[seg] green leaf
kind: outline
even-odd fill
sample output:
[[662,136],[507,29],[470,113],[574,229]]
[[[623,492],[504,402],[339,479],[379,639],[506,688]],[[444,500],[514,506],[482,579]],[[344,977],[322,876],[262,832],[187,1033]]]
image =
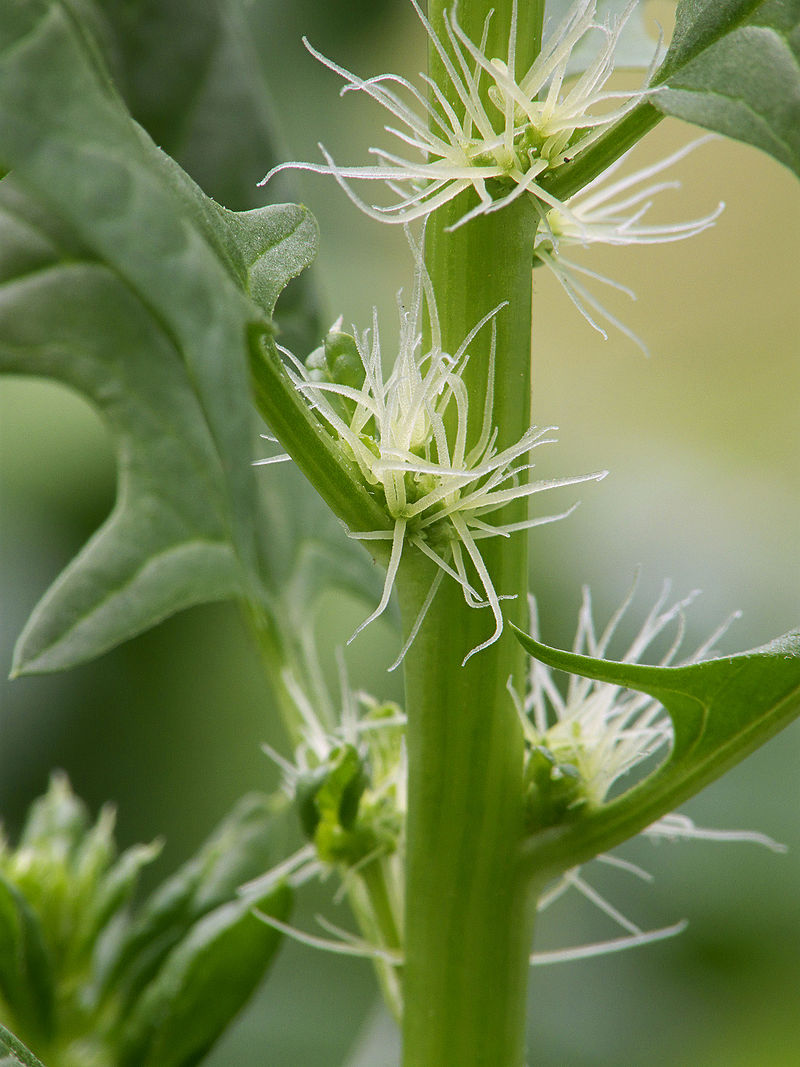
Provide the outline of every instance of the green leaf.
[[304,208],[286,205],[235,214],[217,206],[132,122],[102,67],[98,53],[65,6],[52,0],[14,0],[0,9],[0,159],[15,172],[0,185],[0,243],[4,272],[0,279],[0,370],[53,376],[87,395],[106,417],[117,442],[120,464],[118,501],[113,514],[37,607],[17,646],[14,673],[60,670],[84,661],[192,603],[258,592],[260,577],[249,388],[245,341],[248,324],[265,331],[280,289],[314,257],[317,228]]
[[800,174],[800,0],[681,0],[677,8],[675,33],[663,63],[652,80],[656,90],[572,162],[561,167],[542,183],[548,192],[566,200],[609,167],[667,115],[672,115],[761,148]]
[[124,908],[129,904],[137,887],[141,870],[157,858],[162,848],[160,840],[147,845],[134,845],[124,851],[99,881],[90,902],[78,919],[76,937],[78,946],[90,951],[106,927],[115,925]]
[[282,849],[285,826],[281,812],[272,798],[257,793],[243,797],[231,812],[210,835],[197,854],[160,886],[147,901],[104,964],[104,971],[98,978],[96,997],[110,990],[132,1003],[157,973],[167,956],[199,919],[234,897],[239,886],[267,870],[276,862]]
[[288,912],[290,892],[272,879],[269,888],[254,889],[246,900],[238,887],[269,869],[284,852],[281,815],[287,803],[256,794],[244,797],[190,862],[168,880],[132,922],[127,905],[140,865],[153,857],[153,847],[134,846],[115,861],[112,809],[106,804],[93,826],[63,775],[55,775],[46,795],[33,804],[17,849],[0,842],[0,1005],[6,1022],[59,1063],[118,1063],[117,1046],[132,1019],[140,1042],[131,1064],[144,1063],[147,1050],[154,1044],[154,1063],[194,1063],[244,1003],[277,947],[275,932],[250,915],[255,903],[281,918]]
[[[46,1067],[43,1063],[17,1038],[5,1027],[0,1023],[0,1042],[11,1054],[11,1063],[18,1063],[26,1067]],[[0,1063],[0,1067],[4,1067],[6,1057]]]
[[674,738],[671,754],[657,770],[625,793],[575,819],[573,823],[543,833],[531,841],[531,852],[542,862],[568,866],[579,863],[639,832],[701,790],[800,715],[800,631],[792,632],[760,648],[732,656],[676,667],[659,667],[607,661],[552,649],[514,628],[518,638],[529,654],[556,669],[648,693],[663,705],[673,722]]
[[209,196],[237,211],[256,206],[257,182],[263,177],[265,160],[279,162],[269,93],[251,45],[243,7],[232,0],[209,0],[193,8],[191,22],[187,22],[185,0],[96,0],[92,28],[132,117],[144,127],[156,143],[185,169]]
[[281,934],[252,913],[254,907],[277,919],[288,919],[292,894],[288,887],[280,886],[264,897],[255,899],[242,898],[220,906],[196,923],[187,936],[170,954],[156,977],[148,986],[133,1010],[123,1033],[120,1067],[190,1067],[199,1062],[249,998],[272,960],[280,942]]
[[40,1038],[49,1038],[53,1032],[55,995],[52,963],[46,947],[44,935],[40,921],[21,893],[0,873],[0,994],[12,1012],[19,1026],[27,1032]]
[[666,87],[653,94],[650,101],[658,110],[761,148],[800,175],[800,0],[683,0],[678,7],[674,37],[657,81]]
[[[288,155],[280,142],[270,94],[252,43],[252,23],[269,19],[268,8],[242,5],[238,0],[210,0],[193,8],[191,21],[187,24],[185,0],[97,0],[103,14],[88,0],[81,4],[111,67],[114,79],[132,115],[148,132],[155,142],[182,166],[210,197],[236,211],[256,207],[264,197],[257,185],[264,173]],[[320,331],[318,300],[306,272],[292,283],[282,297],[277,327],[284,343],[295,352],[309,351]],[[278,175],[271,193],[274,200],[294,199],[290,175]]]

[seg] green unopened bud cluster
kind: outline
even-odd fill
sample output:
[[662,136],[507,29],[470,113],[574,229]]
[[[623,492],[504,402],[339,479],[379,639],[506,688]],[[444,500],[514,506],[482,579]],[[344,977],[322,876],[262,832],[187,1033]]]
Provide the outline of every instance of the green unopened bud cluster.
[[401,842],[405,811],[405,772],[402,736],[402,712],[395,704],[378,704],[362,694],[361,701],[370,701],[367,713],[360,721],[353,739],[337,743],[338,738],[331,738],[327,752],[305,750],[301,757],[302,766],[286,785],[293,798],[303,833],[314,844],[319,860],[325,864],[356,867],[369,857],[394,853]]
[[[401,964],[403,951],[406,797],[405,715],[400,707],[390,702],[381,703],[364,692],[354,693],[343,684],[343,707],[337,724],[331,731],[298,685],[289,684],[301,713],[303,738],[292,764],[271,752],[284,771],[284,790],[291,802],[303,833],[313,847],[314,858],[302,878],[337,870],[362,936],[356,951],[372,958],[389,1008],[399,1020],[402,1012]],[[354,951],[352,943],[344,950]]]
[[119,854],[114,839],[114,811],[107,805],[94,823],[63,774],[55,774],[47,793],[33,804],[15,848],[0,840],[0,1019],[48,1067],[186,1067],[199,1061],[253,992],[274,953],[280,935],[253,915],[254,906],[283,920],[290,908],[290,890],[278,883],[255,898],[237,895],[238,886],[270,866],[280,845],[275,839],[276,806],[266,796],[246,796],[197,853],[138,908],[132,905],[140,871],[160,853],[160,844],[137,845]]
[[[305,366],[309,380],[316,383],[335,384],[359,391],[364,385],[366,372],[354,336],[341,331],[341,318],[329,330],[322,345],[313,351],[305,360]],[[354,401],[345,396],[332,394],[332,404],[342,418],[349,423],[357,409]]]
[[360,389],[364,382],[365,372],[354,337],[341,330],[341,319],[328,331],[322,346],[314,350],[306,359],[306,364],[311,380],[322,382],[333,382],[353,388]]
[[524,776],[527,830],[532,833],[563,822],[575,816],[587,802],[579,770],[574,764],[562,762],[544,745],[527,746]]

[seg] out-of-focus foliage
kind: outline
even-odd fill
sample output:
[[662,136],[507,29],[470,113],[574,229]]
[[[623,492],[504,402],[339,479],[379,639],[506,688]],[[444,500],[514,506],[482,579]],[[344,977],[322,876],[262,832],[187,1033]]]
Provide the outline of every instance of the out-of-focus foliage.
[[282,845],[280,813],[268,798],[253,794],[243,799],[191,860],[157,890],[143,905],[131,907],[141,868],[156,857],[161,845],[135,846],[118,855],[114,839],[114,811],[107,805],[92,825],[86,808],[74,795],[64,774],[55,774],[47,793],[33,804],[15,848],[4,841],[0,853],[0,1003],[5,1024],[49,1067],[190,1067],[204,1056],[253,992],[272,959],[280,939],[276,931],[253,915],[254,907],[279,919],[288,917],[292,893],[278,882],[256,894],[237,896],[238,886],[274,862]]

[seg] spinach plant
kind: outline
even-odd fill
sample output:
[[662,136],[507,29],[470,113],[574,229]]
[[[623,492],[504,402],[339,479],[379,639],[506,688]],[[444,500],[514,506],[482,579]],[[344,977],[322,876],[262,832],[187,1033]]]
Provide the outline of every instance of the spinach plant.
[[[713,224],[719,212],[669,225],[649,222],[649,206],[690,146],[634,174],[620,160],[667,114],[753,145],[800,170],[800,6],[796,0],[679,0],[671,43],[658,48],[646,32],[644,4],[528,0],[430,0],[426,10],[411,0],[428,39],[428,72],[417,84],[390,73],[353,74],[308,46],[321,62],[389,112],[394,146],[375,150],[371,164],[284,163],[270,146],[267,103],[230,74],[207,92],[236,99],[263,138],[205,144],[179,77],[167,107],[152,98],[152,75],[166,42],[146,30],[181,7],[109,0],[6,0],[0,12],[0,365],[7,372],[51,377],[80,391],[102,412],[116,440],[120,478],[115,510],[37,606],[16,645],[14,674],[60,671],[91,659],[185,607],[217,599],[239,601],[262,654],[293,753],[269,751],[285,778],[282,799],[250,798],[195,860],[138,910],[128,903],[148,848],[115,856],[107,818],[93,827],[60,777],[32,814],[19,845],[2,856],[3,935],[0,980],[8,1055],[26,1064],[196,1064],[261,978],[281,933],[372,960],[387,1004],[401,1028],[408,1067],[536,1063],[537,1047],[525,1048],[525,1001],[536,912],[571,885],[594,897],[577,868],[641,831],[655,838],[709,835],[672,811],[800,714],[800,632],[738,655],[713,657],[715,634],[690,654],[681,650],[683,601],[660,599],[619,661],[607,649],[628,601],[598,634],[586,595],[572,652],[542,644],[530,591],[529,529],[567,518],[571,506],[538,504],[555,490],[603,479],[604,470],[536,480],[530,454],[554,438],[531,420],[531,271],[550,270],[594,328],[630,330],[606,309],[571,250],[594,243],[657,243],[688,238]],[[251,186],[267,169],[265,200],[297,166],[332,176],[353,203],[379,222],[406,226],[410,282],[398,298],[398,343],[388,343],[385,323],[349,332],[340,318],[324,335],[305,272],[324,238],[307,208],[287,202],[248,208]],[[323,588],[354,590],[369,606],[360,630],[397,603],[400,623],[394,663],[405,675],[403,707],[351,690],[344,671],[338,697],[326,693],[314,645],[314,607]],[[291,887],[336,871],[360,932],[303,933],[289,923]],[[238,7],[222,0],[191,13],[192,35],[223,50],[241,46]],[[326,508],[309,495],[258,494],[283,458],[296,463]],[[292,854],[276,856],[269,833],[291,806],[306,842]],[[676,932],[675,926],[647,934],[620,916],[624,937],[560,957],[639,944]],[[641,68],[634,89],[609,81],[616,63]],[[671,626],[678,633],[656,666],[641,662]],[[186,40],[174,40],[176,70],[194,59]],[[45,879],[63,886],[58,910],[44,892]],[[281,529],[317,531],[311,547]]]

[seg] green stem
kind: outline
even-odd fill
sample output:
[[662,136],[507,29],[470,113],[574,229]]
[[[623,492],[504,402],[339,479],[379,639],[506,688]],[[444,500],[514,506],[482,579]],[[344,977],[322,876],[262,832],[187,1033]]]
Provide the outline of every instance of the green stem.
[[578,155],[575,160],[559,167],[549,176],[544,177],[541,184],[545,190],[564,202],[602,173],[640,140],[663,119],[664,115],[645,100],[612,127],[589,148]]
[[[523,1043],[528,962],[532,932],[532,918],[520,854],[523,836],[522,781],[523,747],[519,727],[505,687],[509,674],[520,678],[521,664],[508,636],[461,667],[465,648],[486,636],[486,614],[468,610],[455,583],[443,585],[407,659],[406,698],[408,713],[409,800],[407,855],[404,996],[405,1067],[494,1066],[520,1067],[525,1060]],[[407,621],[416,606],[411,576],[404,575],[401,603]]]
[[[370,943],[402,956],[403,950],[402,919],[400,899],[401,893],[392,893],[392,886],[398,886],[397,869],[392,868],[395,857],[381,854],[355,872],[351,872],[348,898],[362,934]],[[399,1024],[402,1014],[402,966],[376,956],[374,964],[386,1003]]]
[[[289,379],[272,339],[261,327],[253,326],[249,332],[248,340],[252,385],[257,409],[275,435],[334,513],[353,531],[380,530],[388,527],[386,512],[365,487],[357,467],[346,458],[342,450]],[[378,541],[370,544],[371,555],[384,562],[389,556]]]
[[254,601],[241,603],[242,613],[252,635],[281,718],[292,746],[299,744],[303,738],[303,722],[292,695],[286,685],[284,673],[287,669],[293,670],[299,683],[303,684],[306,680],[305,664],[295,635],[290,627],[280,628],[278,622],[280,607],[273,603],[264,604],[263,600],[258,602]]
[[376,858],[358,871],[368,894],[371,906],[381,935],[380,943],[388,949],[400,951],[402,947],[402,939],[395,910],[388,887],[385,869],[381,858]]
[[[522,791],[523,737],[506,687],[510,676],[521,681],[525,663],[510,632],[462,666],[465,655],[489,636],[493,625],[488,611],[468,607],[459,586],[445,577],[405,662],[408,755],[409,759],[404,992],[404,1067],[520,1067],[523,1063],[528,962],[533,928],[533,902],[521,859],[524,834]],[[448,233],[447,229],[471,204],[462,196],[432,216],[426,234],[426,263],[437,297],[444,349],[453,352],[480,318],[505,300],[510,304],[496,315],[497,339],[493,424],[499,428],[498,449],[516,441],[530,425],[531,255],[537,215],[526,200]],[[506,619],[524,618],[527,581],[527,539],[521,535],[481,541],[482,555],[498,593],[517,596],[503,602]],[[397,579],[405,633],[409,632],[435,573],[432,563],[418,553],[409,550]],[[471,435],[478,435],[487,383],[490,332],[486,329],[474,341],[465,379],[469,391]],[[539,48],[542,10],[539,3],[520,4],[519,66],[526,70]],[[496,2],[486,54],[505,57],[511,14],[511,0]],[[461,0],[457,16],[468,35],[480,41],[488,0]],[[442,27],[443,0],[431,0],[428,13],[435,28]],[[516,503],[500,521],[514,522],[525,516],[524,504]],[[431,72],[436,78],[438,59],[432,55]]]
[[44,1067],[40,1060],[17,1038],[8,1030],[4,1026],[0,1025],[0,1045],[13,1055],[18,1062],[26,1067]]

